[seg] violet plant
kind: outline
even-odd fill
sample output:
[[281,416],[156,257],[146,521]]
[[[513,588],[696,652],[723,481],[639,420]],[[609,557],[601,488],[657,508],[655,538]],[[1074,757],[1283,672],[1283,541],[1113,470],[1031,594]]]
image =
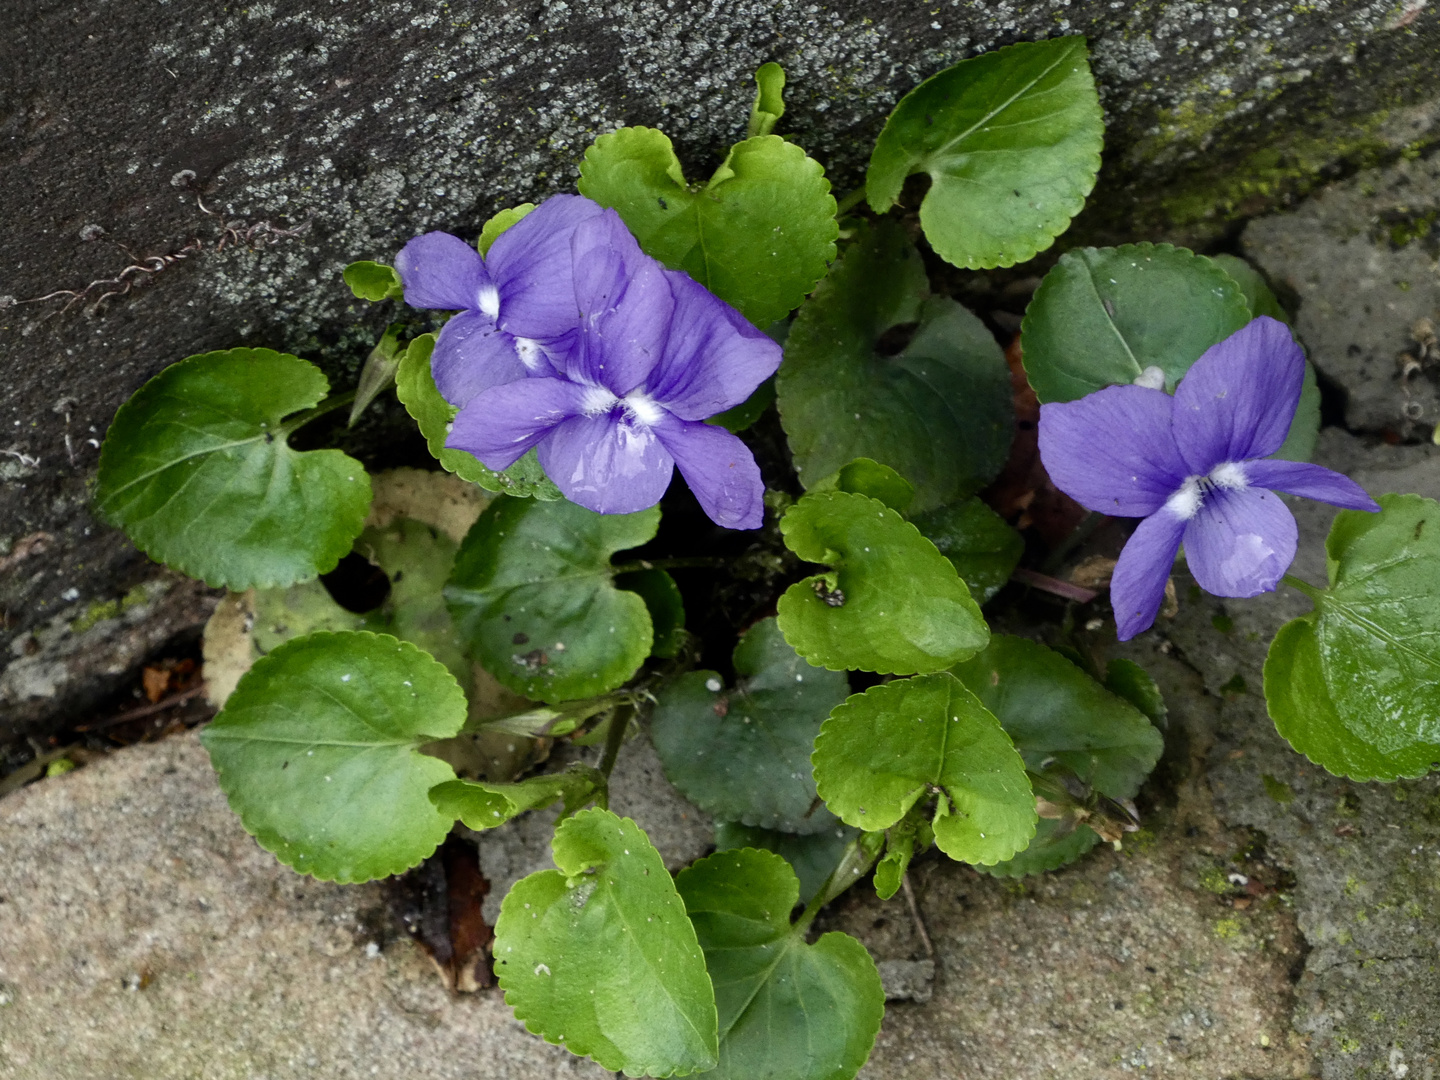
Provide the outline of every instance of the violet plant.
[[[844,1080],[866,1062],[885,1000],[874,962],[853,937],[809,932],[821,908],[868,875],[883,898],[900,890],[910,861],[929,847],[998,876],[1051,871],[1137,826],[1133,799],[1163,750],[1164,700],[1137,663],[992,632],[984,615],[1023,557],[1023,538],[979,497],[1007,461],[1015,426],[1009,368],[989,327],[931,285],[920,250],[892,213],[912,173],[930,177],[918,221],[933,254],[969,270],[1012,265],[1048,248],[1082,206],[1100,168],[1101,114],[1082,39],[1062,38],[1001,48],[938,73],[900,101],[877,140],[864,188],[836,205],[820,165],[773,130],[784,113],[781,69],[764,65],[747,132],[705,184],[690,184],[662,132],[623,127],[586,150],[578,191],[499,212],[471,243],[438,231],[405,242],[394,265],[353,263],[343,277],[360,299],[452,312],[435,334],[407,315],[385,332],[351,393],[334,394],[314,364],[261,348],[193,356],[160,372],[119,411],[105,441],[95,495],[99,511],[152,557],[231,592],[249,620],[254,660],[202,737],[232,806],[260,844],[298,872],[349,883],[401,873],[427,859],[457,824],[484,831],[534,811],[555,814],[554,868],[522,879],[504,900],[493,943],[494,973],[516,1015],[537,1035],[626,1075]],[[1052,479],[1095,514],[1141,518],[1118,563],[1110,595],[1122,641],[1152,624],[1169,576],[1186,572],[1217,596],[1253,596],[1287,582],[1314,599],[1314,613],[1285,625],[1271,646],[1264,693],[1280,733],[1337,775],[1387,780],[1440,768],[1440,506],[1413,495],[1369,495],[1308,459],[1320,420],[1314,379],[1262,280],[1240,261],[1144,244],[1063,253],[1032,299],[1022,328],[1025,374],[1042,403],[1039,446]],[[372,507],[372,478],[340,450],[295,450],[292,433],[347,404],[353,418],[391,384],[470,515],[430,520],[403,499]],[[672,875],[643,830],[608,810],[609,776],[627,740],[644,731],[679,791],[717,820],[716,853]],[[1277,490],[1346,506],[1330,532],[1327,588],[1288,577],[1297,529]],[[367,614],[340,609],[317,579],[354,551],[387,575],[390,598]],[[509,749],[477,763],[456,748],[497,740]]]

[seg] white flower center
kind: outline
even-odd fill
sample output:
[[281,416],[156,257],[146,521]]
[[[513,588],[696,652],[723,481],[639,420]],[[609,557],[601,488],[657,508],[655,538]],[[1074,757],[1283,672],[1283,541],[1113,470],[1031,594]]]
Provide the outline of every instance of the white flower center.
[[539,341],[517,336],[514,340],[516,350],[522,362],[527,369],[534,370],[538,367],[543,354]]
[[1242,490],[1250,486],[1242,462],[1224,462],[1214,467],[1207,476],[1192,475],[1186,478],[1181,485],[1166,501],[1165,509],[1181,520],[1187,521],[1195,517],[1209,491],[1216,488]]
[[664,410],[647,395],[638,391],[634,391],[625,398],[624,402],[628,410],[635,419],[648,426],[652,426],[660,420],[664,414]]
[[486,284],[479,289],[478,302],[479,310],[493,320],[498,316],[499,308],[499,297],[497,288],[492,284]]
[[595,416],[609,411],[619,400],[612,392],[602,386],[591,386],[586,389],[581,401],[581,408],[586,416]]

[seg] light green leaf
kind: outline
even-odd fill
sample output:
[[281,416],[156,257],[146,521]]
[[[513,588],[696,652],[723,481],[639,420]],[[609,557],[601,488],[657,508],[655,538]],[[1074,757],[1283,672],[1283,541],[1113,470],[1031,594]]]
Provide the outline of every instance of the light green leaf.
[[498,498],[483,513],[463,542],[445,595],[455,622],[473,657],[505,686],[531,699],[552,703],[604,694],[626,682],[650,654],[653,630],[645,602],[639,595],[616,588],[609,557],[617,551],[639,546],[655,536],[661,514],[658,508],[627,515],[600,515],[572,503]]
[[531,777],[516,783],[495,783],[483,781],[453,780],[442,783],[431,789],[429,798],[443,816],[452,821],[458,819],[470,829],[481,830],[495,827],[526,811],[543,808],[563,799],[565,815],[569,815],[607,788],[606,777],[593,767],[576,764],[565,771]]
[[349,415],[348,426],[353,426],[368,405],[385,389],[393,383],[404,349],[400,348],[399,336],[402,326],[398,322],[389,325],[379,341],[369,354],[361,370],[355,396]]
[[770,62],[763,65],[756,71],[755,78],[757,90],[747,128],[747,137],[771,135],[776,123],[784,114],[783,92],[785,84],[785,73],[778,63]]
[[920,222],[933,249],[950,263],[974,270],[1024,262],[1049,246],[1084,205],[1100,166],[1103,119],[1082,36],[1011,45],[961,62],[926,80],[903,98],[892,113],[875,146],[865,181],[870,208],[881,214],[899,200],[905,177],[922,171],[932,180],[920,208]]
[[282,589],[258,589],[253,594],[254,619],[251,632],[255,648],[261,655],[271,652],[286,641],[317,631],[363,630],[365,622],[364,616],[350,612],[336,603],[323,583],[317,579],[305,583]]
[[343,279],[357,298],[372,302],[403,297],[404,285],[399,273],[392,267],[372,261],[358,261],[348,265],[343,272]]
[[534,210],[536,204],[527,202],[511,208],[502,209],[485,222],[477,242],[477,248],[482,256],[487,255],[490,247],[499,236],[510,227],[517,223]]
[[1173,391],[1180,378],[1207,349],[1246,325],[1251,317],[1242,288],[1214,262],[1180,247],[1144,243],[1104,249],[1088,248],[1067,252],[1046,276],[1027,309],[1022,328],[1024,364],[1030,382],[1041,402],[1071,401],[1112,384],[1130,384],[1148,366],[1158,366],[1165,373],[1167,390]]
[[835,819],[819,805],[809,759],[819,727],[834,706],[845,700],[849,687],[844,673],[811,666],[786,643],[773,618],[752,625],[735,648],[733,662],[738,680],[734,688],[726,691],[720,674],[706,670],[685,673],[659,690],[651,722],[651,738],[670,781],[692,802],[716,818],[793,833],[811,833],[835,829]]
[[979,498],[973,497],[912,518],[914,525],[954,566],[979,604],[984,604],[1008,582],[1024,551],[1024,542],[1019,533]]
[[694,927],[659,854],[635,823],[602,809],[588,809],[560,823],[552,848],[557,869],[532,874],[516,884],[505,898],[495,930],[496,973],[507,1003],[531,1032],[614,1071],[623,1070],[627,1075],[665,1077],[705,1071],[717,1064],[717,1022],[714,995]]
[[361,464],[338,450],[294,451],[288,436],[326,394],[329,383],[317,367],[297,357],[262,349],[236,349],[191,357],[165,369],[133,395],[115,415],[101,452],[94,499],[101,515],[124,532],[145,554],[209,585],[234,589],[284,587],[334,569],[362,528],[371,500],[370,480]]
[[1092,792],[1116,801],[1134,797],[1163,752],[1163,736],[1132,703],[1110,692],[1059,653],[1022,638],[996,634],[983,652],[957,667],[953,672],[1001,723],[1031,772],[1069,789],[1079,804],[1063,824],[1045,820],[1030,845],[1012,859],[987,870],[1005,876],[1040,872],[1062,865],[1094,845],[1095,834],[1083,821],[1095,809],[1089,802]]
[[916,488],[892,468],[867,458],[859,458],[842,467],[838,472],[817,482],[809,489],[813,492],[840,491],[865,495],[878,500],[903,515],[914,498]]
[[1327,539],[1330,589],[1314,591],[1315,612],[1286,624],[1273,642],[1266,660],[1264,682],[1267,705],[1280,733],[1299,751],[1330,772],[1362,781],[1422,776],[1440,763],[1440,503],[1415,495],[1380,495],[1381,512],[1341,511]]
[[885,854],[875,866],[874,882],[878,898],[885,900],[891,899],[902,886],[905,874],[913,857],[928,848],[934,840],[933,830],[916,806],[912,808],[905,817],[887,832]]
[[768,850],[785,858],[798,877],[800,885],[800,902],[808,904],[831,876],[858,831],[833,820],[833,827],[823,832],[803,835],[759,828],[732,822],[717,822],[715,828],[715,845],[717,852],[746,847]]
[[432,786],[455,777],[449,765],[417,752],[418,745],[457,734],[466,719],[466,699],[447,669],[412,644],[366,632],[320,632],[289,641],[258,661],[242,678],[219,716],[200,734],[232,808],[259,843],[286,865],[322,880],[359,882],[401,873],[432,854],[454,823],[437,812],[427,796]]
[[681,872],[676,882],[702,946],[714,986],[719,1018],[719,1064],[711,1076],[718,1080],[849,1080],[867,1060],[884,1013],[884,992],[873,960],[860,942],[840,932],[825,933],[813,945],[804,942],[809,919],[791,925],[789,914],[798,896],[798,880],[783,858],[768,851],[742,849],[716,853]]
[[670,141],[660,130],[631,126],[601,137],[585,153],[578,187],[581,194],[617,210],[644,250],[671,268],[682,270],[763,329],[793,310],[821,277],[835,254],[836,206],[822,167],[799,148],[775,135],[761,135],[736,144],[706,185],[694,189],[686,181]]
[[786,545],[804,561],[829,565],[835,569],[791,585],[778,603],[778,622],[787,642],[805,659],[833,670],[869,670],[892,675],[941,670],[980,650],[988,640],[988,629],[974,600],[953,566],[917,529],[881,502],[863,495],[838,492],[807,495],[785,513],[780,526]]
[[445,469],[488,490],[520,497],[532,497],[543,500],[560,500],[561,493],[545,475],[533,450],[502,472],[493,472],[467,451],[444,447],[450,425],[459,411],[441,396],[434,382],[430,362],[436,338],[432,333],[413,339],[402,359],[396,375],[396,393],[407,411],[417,423],[431,453]]
[[[949,298],[927,296],[927,278],[919,255],[900,225],[884,223],[874,228],[864,228],[795,319],[777,380],[778,408],[801,481],[808,489],[857,458],[868,458],[892,468],[917,488],[910,512],[921,513],[972,495],[997,475],[1006,460],[1014,433],[1012,391],[1003,353],[984,323]],[[892,356],[887,332],[919,323],[907,346]]]
[[818,789],[830,810],[848,824],[874,833],[897,824],[916,803],[939,791],[933,826],[936,845],[953,859],[987,866],[1011,857],[1031,840],[1037,819],[1034,798],[1022,758],[994,715],[952,674],[938,673],[878,685],[838,706],[821,729],[813,759]]

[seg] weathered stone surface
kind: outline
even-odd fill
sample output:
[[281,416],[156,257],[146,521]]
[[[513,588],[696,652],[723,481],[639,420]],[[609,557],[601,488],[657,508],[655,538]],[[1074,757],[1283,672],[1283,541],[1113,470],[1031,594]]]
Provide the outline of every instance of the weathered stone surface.
[[[1316,183],[1326,172],[1431,139],[1436,129],[1434,72],[1440,56],[1440,10],[1419,0],[1336,0],[1233,5],[1176,0],[1138,5],[1082,0],[879,6],[864,2],[637,0],[582,6],[558,0],[467,0],[439,8],[413,0],[311,1],[223,8],[202,0],[21,4],[0,47],[0,253],[0,295],[26,300],[69,289],[95,301],[136,255],[160,260],[124,279],[142,286],[108,300],[94,316],[65,299],[0,308],[0,347],[7,357],[0,427],[0,559],[24,537],[47,531],[55,543],[0,579],[0,641],[48,620],[71,588],[87,603],[117,598],[151,572],[143,559],[88,515],[86,483],[114,408],[153,373],[188,354],[245,344],[289,349],[318,360],[344,385],[393,311],[352,301],[338,273],[353,258],[388,258],[409,235],[436,226],[472,234],[494,208],[569,187],[585,144],[621,123],[659,125],[674,137],[692,175],[704,176],[743,126],[755,65],[778,59],[791,77],[784,127],[821,160],[841,190],[853,187],[884,114],[901,93],[951,61],[1016,40],[1069,32],[1089,35],[1109,119],[1107,178],[1089,236],[1131,237],[1173,224],[1212,230]],[[422,464],[424,452],[394,408],[373,413],[346,441],[372,464]]]
[[1428,438],[1440,421],[1440,348],[1435,335],[1440,323],[1440,155],[1362,172],[1350,180],[1327,188],[1288,213],[1256,219],[1242,235],[1245,252],[1299,302],[1296,325],[1319,371],[1344,392],[1344,424],[1353,431],[1388,432],[1403,438]]

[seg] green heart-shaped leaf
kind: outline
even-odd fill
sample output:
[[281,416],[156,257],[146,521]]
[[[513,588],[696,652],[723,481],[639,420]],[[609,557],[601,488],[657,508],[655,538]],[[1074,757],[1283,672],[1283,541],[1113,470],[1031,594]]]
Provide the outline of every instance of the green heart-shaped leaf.
[[735,649],[733,663],[739,681],[728,691],[715,671],[690,671],[662,688],[651,721],[651,738],[671,782],[693,803],[717,818],[794,833],[812,833],[837,827],[832,815],[815,805],[817,796],[809,759],[817,732],[832,708],[848,696],[846,675],[807,664],[785,641],[773,618],[752,625]]
[[665,1077],[707,1071],[717,1063],[717,1021],[714,995],[694,927],[658,852],[634,822],[601,809],[588,809],[562,822],[555,832],[552,851],[558,869],[534,873],[517,883],[505,898],[495,929],[495,969],[507,1003],[531,1032],[614,1071],[624,1070],[627,1075]]
[[417,423],[431,453],[445,469],[488,490],[520,497],[532,497],[544,500],[558,500],[562,497],[557,487],[545,476],[533,449],[503,472],[491,471],[469,452],[444,446],[451,424],[459,410],[444,399],[435,384],[430,366],[436,335],[426,334],[411,341],[396,373],[396,393],[409,414]]
[[1024,542],[1019,533],[979,498],[972,498],[937,509],[913,518],[914,525],[954,566],[979,604],[984,604],[1008,582],[1024,551]]
[[391,266],[371,261],[358,261],[348,265],[342,273],[343,280],[357,298],[375,302],[387,299],[403,297],[404,285],[399,273]]
[[352,631],[315,633],[288,641],[255,663],[228,699],[222,713],[200,734],[231,806],[257,841],[286,865],[323,880],[358,882],[405,872],[433,853],[453,825],[429,801],[429,789],[455,776],[447,764],[417,752],[419,745],[458,733],[468,711],[464,693],[445,667],[411,644],[386,635]]
[[652,128],[628,127],[601,137],[585,152],[578,188],[581,194],[617,210],[644,250],[671,268],[682,270],[763,329],[795,308],[820,279],[835,254],[836,206],[822,167],[797,146],[773,135],[761,135],[736,144],[709,182],[698,190],[688,185],[669,138]]
[[594,768],[577,764],[562,772],[531,777],[517,783],[495,783],[483,781],[453,780],[442,783],[430,790],[429,797],[442,815],[453,821],[459,819],[470,829],[483,830],[498,826],[523,812],[544,807],[563,800],[565,813],[569,814],[606,789],[606,777]]
[[853,493],[833,492],[805,496],[787,511],[780,524],[785,544],[803,560],[835,567],[830,573],[814,576],[791,586],[778,602],[778,624],[788,643],[805,659],[833,670],[867,670],[894,675],[942,670],[984,648],[989,632],[978,607],[954,567],[917,529],[880,501]]
[[[1116,801],[1134,797],[1163,752],[1163,736],[1138,709],[1126,700],[1110,692],[1060,654],[1033,641],[997,634],[983,652],[955,668],[954,673],[999,721],[1032,773],[1078,784]],[[1072,818],[1063,825],[1053,820],[1043,820],[1032,843],[1012,859],[987,869],[999,875],[1021,875],[1057,868],[1087,850],[1099,839],[1093,830]]]
[[1045,277],[1027,309],[1022,328],[1025,371],[1041,403],[1075,400],[1111,384],[1130,384],[1150,365],[1162,369],[1171,392],[1196,358],[1251,321],[1243,289],[1213,261],[1173,245],[1144,243],[1104,249],[1088,248],[1067,252]]
[[501,234],[526,216],[535,209],[535,204],[526,202],[510,208],[502,209],[485,222],[477,242],[477,248],[482,256],[487,254],[490,247]]
[[[949,298],[928,297],[927,277],[918,253],[899,224],[886,223],[863,229],[794,320],[777,380],[778,408],[801,482],[809,489],[858,458],[868,458],[894,469],[917,489],[909,512],[921,513],[972,495],[997,475],[1007,458],[1014,431],[1012,392],[1003,353],[984,323]],[[895,354],[888,332],[918,323],[906,346]]]
[[326,394],[329,383],[317,367],[297,357],[262,349],[236,349],[191,357],[165,369],[136,392],[117,412],[102,449],[95,492],[96,507],[107,521],[120,527],[144,553],[210,585],[238,590],[289,586],[333,569],[361,529],[372,497],[369,479],[361,464],[338,450],[294,451],[287,439],[298,423],[284,418],[316,405]]
[[642,544],[654,537],[661,516],[658,507],[628,515],[600,515],[567,501],[549,502],[498,497],[483,513],[461,545],[445,596],[462,638],[469,643],[471,654],[506,687],[527,697],[551,703],[599,695],[626,683],[651,652],[653,630],[645,602],[639,595],[616,588],[610,555]]
[[651,654],[657,658],[672,659],[678,655],[686,637],[683,599],[677,584],[668,572],[658,569],[642,569],[617,576],[616,583],[619,588],[636,593],[644,600],[651,617],[654,637]]
[[899,199],[905,178],[921,171],[932,179],[920,208],[920,222],[934,250],[953,265],[974,269],[1007,266],[1028,260],[1051,244],[1083,206],[1099,170],[1103,119],[1082,36],[1011,45],[958,63],[923,82],[899,102],[876,143],[865,181],[870,208],[881,214]]
[[915,488],[894,469],[867,458],[859,458],[842,467],[838,472],[817,482],[809,489],[813,492],[840,491],[865,495],[880,501],[903,515],[914,500]]
[[813,945],[804,942],[809,920],[792,925],[789,918],[798,896],[797,877],[783,858],[766,850],[742,849],[716,853],[681,872],[676,883],[696,930],[714,986],[719,1019],[719,1064],[711,1075],[718,1080],[849,1080],[867,1060],[884,1013],[884,992],[873,960],[858,940],[839,932],[824,933]]
[[1330,589],[1313,591],[1315,612],[1286,624],[1272,643],[1265,665],[1264,689],[1270,715],[1290,745],[1330,772],[1362,781],[1422,776],[1440,763],[1440,503],[1416,495],[1380,495],[1381,512],[1341,511],[1327,539]]
[[953,859],[987,866],[1007,859],[1025,847],[1034,834],[1037,818],[1034,798],[1022,758],[996,718],[953,674],[937,673],[878,685],[836,707],[823,726],[812,758],[819,792],[831,811],[847,823],[872,833],[892,827],[918,802],[934,793],[939,795],[933,826],[936,845]]

